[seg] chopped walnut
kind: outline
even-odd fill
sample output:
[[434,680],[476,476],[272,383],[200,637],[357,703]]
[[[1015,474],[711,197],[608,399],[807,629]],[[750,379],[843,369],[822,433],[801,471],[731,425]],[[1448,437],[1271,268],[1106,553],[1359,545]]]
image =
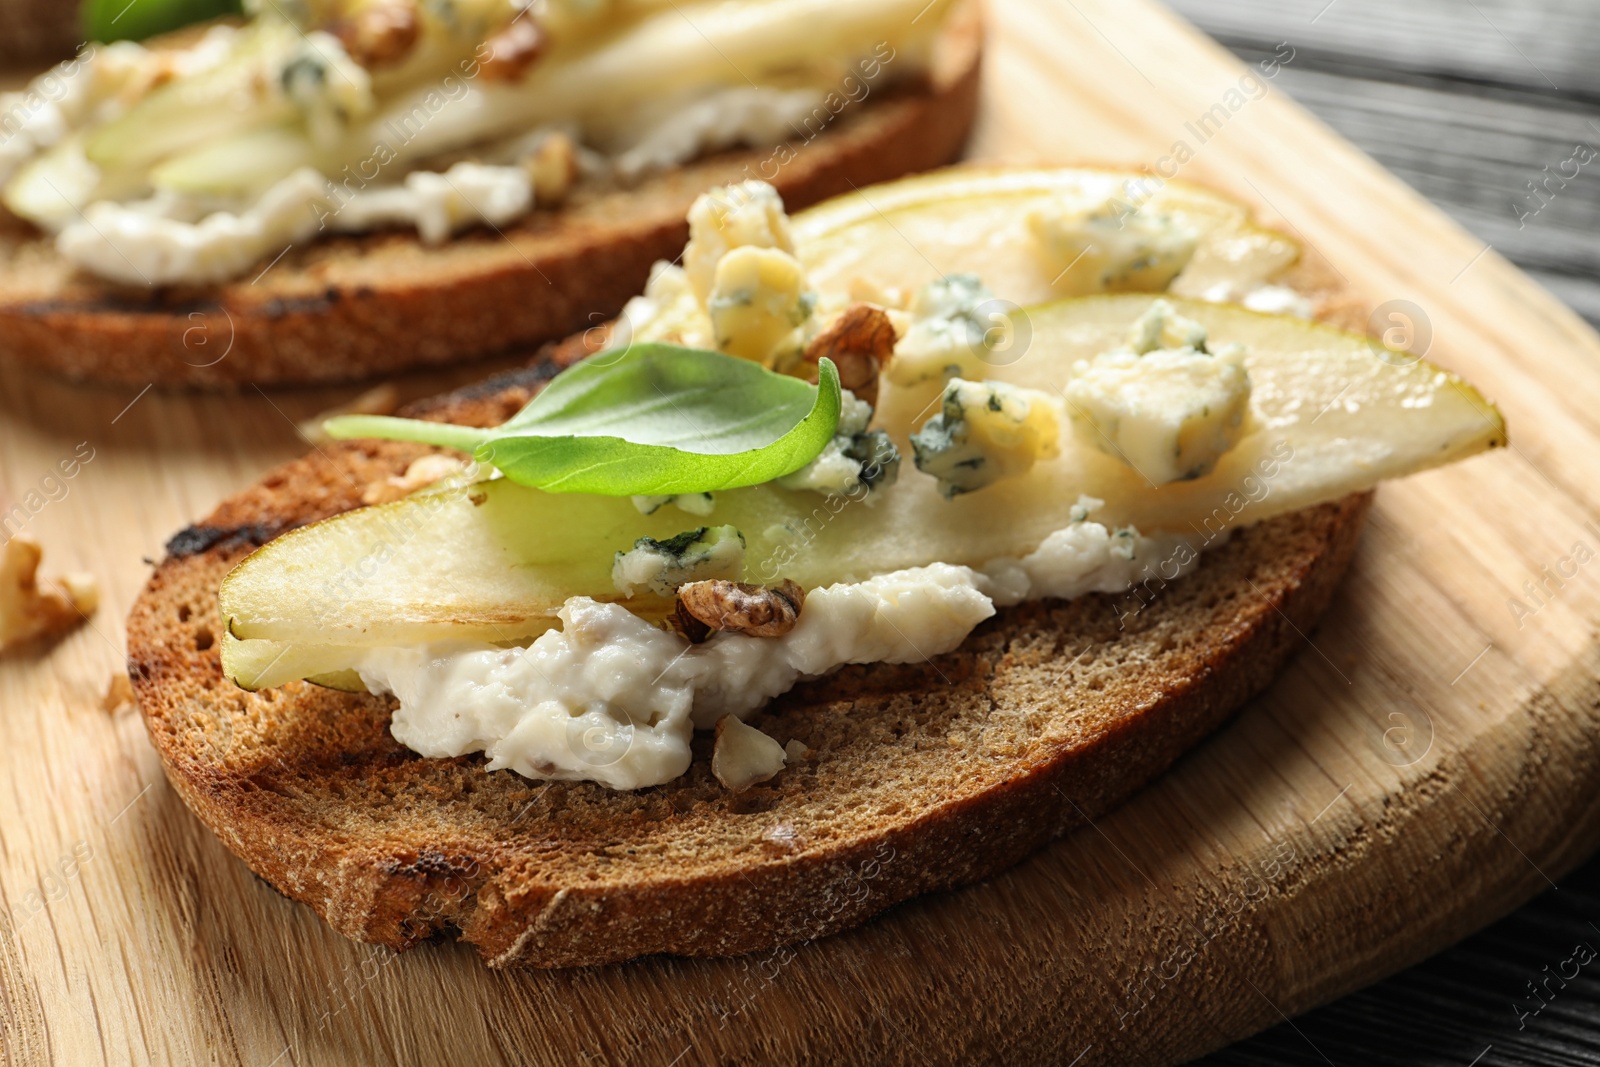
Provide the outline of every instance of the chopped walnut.
[[678,627],[691,641],[704,640],[711,630],[727,631],[759,637],[777,637],[790,632],[797,622],[805,600],[804,590],[798,583],[787,579],[774,588],[718,579],[683,584],[677,591],[676,622]]
[[676,603],[674,612],[661,623],[663,628],[677,633],[692,644],[699,644],[708,640],[715,631],[685,610],[680,601]]
[[414,0],[379,0],[359,7],[350,18],[337,21],[330,29],[356,63],[369,70],[398,62],[406,57],[415,46],[421,32],[421,24]]
[[41,545],[29,538],[15,537],[0,548],[0,650],[33,641],[50,640],[63,634],[86,620],[98,607],[99,593],[94,579],[86,574],[74,574],[40,585],[37,574],[42,557]]
[[786,763],[785,751],[774,739],[732,715],[725,715],[716,722],[712,762],[712,774],[728,789],[738,791],[771,778],[782,770]]
[[572,139],[565,134],[557,132],[541,140],[536,148],[522,163],[533,185],[535,205],[557,206],[564,200],[576,181],[579,173],[577,149]]
[[402,476],[391,476],[381,482],[370,483],[365,489],[362,496],[363,503],[369,505],[392,502],[403,498],[418,490],[465,469],[464,461],[442,453],[431,453],[411,462]]
[[302,438],[312,445],[326,444],[331,440],[323,431],[324,422],[336,416],[350,414],[373,415],[392,415],[399,405],[399,392],[393,383],[384,383],[363,392],[346,403],[322,412],[297,424],[297,429]]
[[111,676],[107,691],[102,699],[101,708],[109,714],[114,714],[135,703],[135,695],[130,678],[125,672],[119,671]]
[[519,17],[487,40],[480,48],[480,53],[486,53],[480,65],[480,76],[487,82],[520,80],[545,51],[546,39],[543,32],[533,19]]
[[852,306],[810,342],[803,357],[811,367],[811,381],[818,377],[815,368],[823,357],[831,359],[838,369],[841,386],[869,404],[876,406],[880,373],[891,357],[896,343],[896,332],[890,317],[883,309],[867,304],[857,304]]

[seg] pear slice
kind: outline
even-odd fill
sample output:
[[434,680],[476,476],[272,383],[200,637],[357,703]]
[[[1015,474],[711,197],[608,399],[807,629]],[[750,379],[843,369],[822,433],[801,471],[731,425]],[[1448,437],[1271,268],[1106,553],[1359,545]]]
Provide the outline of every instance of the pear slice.
[[346,669],[352,661],[352,649],[338,646],[286,643],[262,640],[241,640],[226,632],[222,636],[221,656],[225,674],[242,687],[251,691],[277,686],[289,681],[305,679],[327,687],[349,691],[361,691],[363,687],[358,677]]
[[155,187],[185,195],[223,197],[250,190],[258,194],[265,188],[261,175],[278,175],[303,166],[315,166],[318,161],[316,150],[300,129],[294,126],[276,126],[249,130],[230,137],[207,142],[185,152],[173,156],[151,169],[150,180]]
[[[550,54],[517,82],[472,81],[467,92],[439,107],[435,87],[425,82],[395,96],[351,132],[343,149],[350,162],[366,157],[378,140],[392,145],[396,154],[389,167],[409,167],[437,156],[546,125],[577,119],[588,137],[602,144],[626,133],[629,122],[646,103],[713,88],[758,85],[817,86],[826,94],[853,65],[888,48],[896,66],[869,67],[886,72],[916,63],[929,52],[955,0],[778,0],[733,4],[712,0],[636,5],[621,18],[607,23],[607,32],[566,45],[554,41]],[[408,119],[420,106],[436,116],[411,134]],[[395,140],[392,129],[407,129],[404,140]]]
[[96,198],[102,185],[102,175],[84,158],[82,134],[73,134],[22,164],[9,178],[0,192],[0,200],[13,214],[30,221],[49,232],[56,232],[77,219],[82,207]]
[[[667,507],[642,516],[627,498],[545,493],[500,480],[428,493],[348,513],[290,532],[253,553],[225,578],[219,596],[227,624],[223,667],[234,680],[253,686],[334,673],[355,663],[363,648],[467,640],[517,644],[551,627],[556,610],[572,595],[619,600],[611,578],[612,555],[644,535],[663,539],[704,521],[737,526],[747,540],[745,580],[765,583],[787,576],[810,588],[939,561],[977,566],[997,557],[1025,555],[1068,522],[1081,493],[1106,501],[1095,521],[1197,536],[1343,497],[1392,478],[1448,463],[1506,443],[1504,424],[1495,407],[1453,374],[1360,336],[1290,318],[1197,301],[1174,300],[1180,313],[1206,326],[1212,345],[1241,344],[1253,386],[1249,432],[1206,477],[1153,488],[1119,459],[1068,439],[1060,457],[1037,463],[1028,473],[947,501],[934,480],[906,465],[897,483],[860,501],[760,486],[719,493],[712,518],[699,521]],[[991,376],[1059,395],[1075,362],[1116,347],[1154,297],[1119,294],[1063,301],[1029,310],[1032,342],[1024,356]],[[915,419],[897,416],[885,426],[902,444]],[[628,605],[643,614],[664,613],[668,605],[635,598]]]
[[882,289],[900,288],[905,294],[940,276],[958,272],[976,273],[997,295],[1021,307],[1098,291],[1097,279],[1052,261],[1029,225],[1029,215],[1066,205],[1095,205],[1111,199],[1131,212],[1167,214],[1199,235],[1193,257],[1168,287],[1175,295],[1203,297],[1221,282],[1238,295],[1272,281],[1300,258],[1300,246],[1290,238],[1254,224],[1248,207],[1200,186],[1117,170],[1059,168],[1039,169],[959,167],[882,185],[840,196],[796,215],[792,221],[796,243],[810,283],[820,292],[849,292],[857,281]]
[[189,76],[176,78],[150,92],[117,118],[88,130],[85,143],[87,158],[105,173],[119,172],[143,175],[160,160],[256,128],[292,122],[299,112],[283,94],[273,91],[285,61],[304,40],[303,34],[287,22],[258,20],[239,33],[225,62]]

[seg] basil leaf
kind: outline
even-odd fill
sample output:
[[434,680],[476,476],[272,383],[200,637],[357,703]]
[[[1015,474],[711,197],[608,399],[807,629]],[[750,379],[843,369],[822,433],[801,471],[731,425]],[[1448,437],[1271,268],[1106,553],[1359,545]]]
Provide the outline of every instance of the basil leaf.
[[815,458],[835,435],[842,400],[837,372],[831,361],[821,361],[819,387],[722,353],[649,343],[597,354],[561,373],[525,407],[500,427],[482,429],[428,421],[372,416],[340,416],[325,422],[326,433],[335,438],[377,437],[420,442],[467,451],[519,483],[554,492],[578,492],[605,495],[664,495],[714,491],[764,483],[793,472]]
[[80,11],[82,26],[89,40],[100,42],[110,42],[124,39],[139,40],[178,29],[190,24],[226,15],[236,15],[242,12],[241,0],[141,0],[136,4],[121,0],[86,0]]

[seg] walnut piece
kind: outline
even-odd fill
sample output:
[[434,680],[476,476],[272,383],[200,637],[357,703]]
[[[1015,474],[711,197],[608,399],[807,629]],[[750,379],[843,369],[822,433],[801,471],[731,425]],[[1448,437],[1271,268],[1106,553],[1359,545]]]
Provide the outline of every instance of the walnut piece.
[[841,386],[868,403],[876,406],[880,373],[891,357],[896,343],[896,330],[888,314],[881,308],[866,304],[854,304],[809,343],[803,357],[813,368],[810,378],[814,383],[818,376],[814,369],[824,357],[831,359],[838,369]]
[[330,29],[354,61],[368,70],[398,62],[406,57],[415,46],[421,32],[421,24],[414,0],[380,0],[361,6],[350,18],[337,21]]
[[390,502],[401,499],[420,489],[465,469],[465,464],[460,459],[441,453],[431,453],[411,462],[402,476],[391,476],[381,482],[370,483],[363,492],[362,499],[364,504],[370,505]]
[[75,574],[41,585],[37,575],[43,550],[35,540],[15,536],[0,549],[0,650],[29,642],[49,640],[58,637],[86,620],[98,607],[99,591],[94,579],[86,574]]
[[126,707],[132,706],[136,699],[130,677],[124,671],[118,671],[111,676],[107,690],[101,701],[101,708],[109,714],[114,714]]
[[692,644],[699,644],[708,640],[715,631],[685,610],[680,601],[676,603],[674,612],[664,620],[663,627],[677,633]]
[[728,790],[739,791],[771,778],[782,770],[786,763],[785,750],[774,739],[732,715],[725,715],[716,722],[712,762],[712,773]]
[[556,132],[540,141],[534,151],[524,159],[523,166],[529,176],[534,192],[534,204],[541,206],[552,206],[561,204],[578,178],[579,170],[577,150],[572,138],[563,133]]
[[704,640],[711,630],[727,631],[759,637],[778,637],[791,631],[797,623],[805,598],[803,587],[787,578],[778,587],[767,587],[718,579],[683,584],[677,591],[676,616],[677,627],[692,641]]
[[546,50],[546,38],[540,27],[530,18],[518,17],[481,45],[478,53],[484,56],[480,65],[480,75],[487,82],[519,81]]

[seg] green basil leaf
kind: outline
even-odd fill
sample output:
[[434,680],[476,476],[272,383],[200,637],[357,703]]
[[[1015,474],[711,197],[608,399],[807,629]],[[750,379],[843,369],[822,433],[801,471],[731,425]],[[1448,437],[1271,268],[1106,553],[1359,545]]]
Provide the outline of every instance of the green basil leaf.
[[88,39],[97,42],[108,42],[125,39],[140,40],[197,22],[242,12],[241,0],[141,0],[137,3],[130,3],[126,0],[86,0],[80,11],[80,17]]
[[616,495],[662,495],[714,491],[764,483],[795,471],[816,457],[834,436],[842,399],[837,372],[831,361],[822,360],[819,387],[722,353],[652,343],[598,354],[564,371],[506,424],[489,429],[379,416],[340,416],[324,425],[332,438],[377,437],[421,442],[468,451],[517,482],[550,491]]

